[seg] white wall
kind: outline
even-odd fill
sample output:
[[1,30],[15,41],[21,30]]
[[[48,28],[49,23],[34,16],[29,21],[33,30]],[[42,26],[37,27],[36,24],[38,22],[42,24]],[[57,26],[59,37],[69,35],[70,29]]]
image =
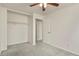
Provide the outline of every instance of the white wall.
[[7,9],[5,8],[0,7],[0,51],[8,49],[7,48],[7,46],[6,48],[7,44]]
[[28,16],[28,20],[29,18],[28,23],[28,42],[31,44],[33,44],[33,17],[32,16]]
[[28,16],[27,15],[19,14],[21,13],[11,12],[9,10],[8,15],[8,34],[7,32],[8,36],[8,42],[7,40],[9,46],[10,45],[21,43],[28,42]]
[[[61,8],[54,12],[46,16],[44,20],[44,42],[57,47],[70,51],[76,54],[79,54],[79,4],[70,6],[62,8]],[[52,32],[49,33],[48,34],[49,30],[49,24],[50,26],[50,31]]]

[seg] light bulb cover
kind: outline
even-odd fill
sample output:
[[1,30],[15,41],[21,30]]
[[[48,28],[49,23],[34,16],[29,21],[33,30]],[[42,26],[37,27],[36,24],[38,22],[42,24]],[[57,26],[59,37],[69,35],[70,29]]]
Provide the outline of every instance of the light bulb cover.
[[42,3],[40,3],[40,7],[42,7]]
[[44,7],[46,8],[47,7],[47,3],[44,3]]

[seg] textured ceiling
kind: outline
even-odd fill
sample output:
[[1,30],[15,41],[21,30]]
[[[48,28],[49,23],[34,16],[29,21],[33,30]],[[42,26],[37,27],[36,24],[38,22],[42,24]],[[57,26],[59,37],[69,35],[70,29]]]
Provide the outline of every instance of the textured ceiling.
[[14,9],[19,10],[26,12],[32,13],[50,13],[61,8],[71,6],[69,5],[74,5],[70,3],[71,4],[67,3],[62,3],[61,5],[61,2],[59,7],[57,7],[51,6],[46,8],[46,11],[44,12],[42,10],[39,6],[30,7],[28,6],[34,3],[0,3],[0,7],[1,6]]

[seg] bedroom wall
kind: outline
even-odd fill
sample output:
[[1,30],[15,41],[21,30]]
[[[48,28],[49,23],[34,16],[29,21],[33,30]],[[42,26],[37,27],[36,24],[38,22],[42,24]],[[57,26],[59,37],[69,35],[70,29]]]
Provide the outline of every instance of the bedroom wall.
[[32,16],[28,16],[28,20],[29,18],[28,23],[28,30],[29,28],[28,33],[28,42],[31,44],[33,44],[33,17]]
[[79,55],[79,4],[70,6],[62,8],[61,8],[47,15],[46,16],[44,20],[44,42],[56,47],[61,48],[63,49],[71,52]]

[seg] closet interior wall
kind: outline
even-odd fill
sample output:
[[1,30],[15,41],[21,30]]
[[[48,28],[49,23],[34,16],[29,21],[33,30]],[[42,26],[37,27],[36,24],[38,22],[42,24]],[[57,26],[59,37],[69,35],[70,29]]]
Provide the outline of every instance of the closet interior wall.
[[[11,11],[7,11],[7,25],[8,23],[7,28],[7,45],[20,44],[18,43],[31,42],[32,44],[32,38],[31,40],[32,36],[32,31],[31,33],[32,29],[32,16],[30,16],[16,12]],[[29,35],[30,35],[30,36],[29,37]]]

